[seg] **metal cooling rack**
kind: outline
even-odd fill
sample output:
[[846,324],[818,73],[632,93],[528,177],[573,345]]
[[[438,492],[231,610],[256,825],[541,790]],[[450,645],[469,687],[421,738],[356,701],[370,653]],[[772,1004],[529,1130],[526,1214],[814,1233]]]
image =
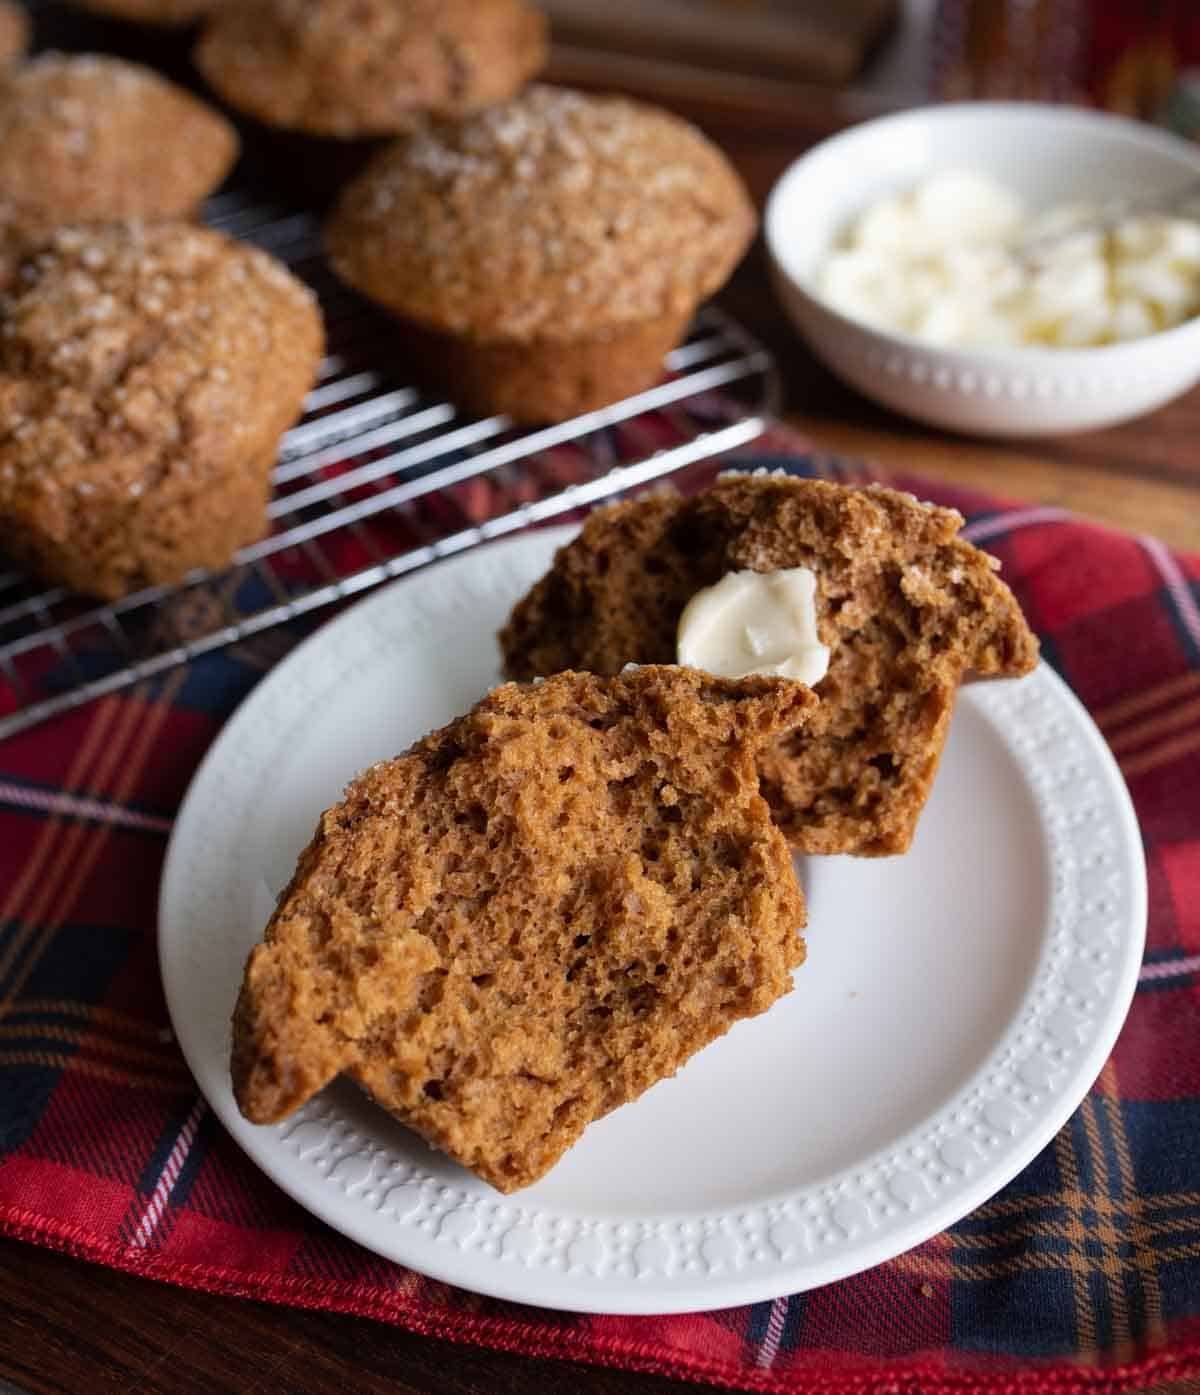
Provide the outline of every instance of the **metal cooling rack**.
[[669,377],[647,392],[557,426],[517,430],[506,417],[466,418],[451,403],[422,393],[406,381],[399,338],[389,321],[336,281],[321,259],[315,218],[229,194],[210,201],[206,222],[271,251],[315,289],[325,315],[329,349],[301,421],[283,438],[269,511],[273,532],[239,552],[225,572],[193,572],[179,586],[148,588],[110,604],[99,604],[58,588],[44,589],[0,563],[0,738],[95,698],[348,597],[454,553],[592,504],[748,442],[761,433],[777,406],[777,382],[770,356],[737,325],[714,309],[702,310],[686,342],[668,357]]

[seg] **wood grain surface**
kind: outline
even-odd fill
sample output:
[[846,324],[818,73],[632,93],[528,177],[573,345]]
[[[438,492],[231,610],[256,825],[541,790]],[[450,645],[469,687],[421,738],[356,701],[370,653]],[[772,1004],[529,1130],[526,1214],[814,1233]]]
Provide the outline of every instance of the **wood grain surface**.
[[276,1395],[506,1395],[529,1391],[542,1395],[666,1395],[714,1388],[563,1361],[537,1360],[413,1335],[376,1321],[217,1297],[136,1278],[7,1240],[0,1240],[0,1395]]
[[[0,1242],[0,1395],[6,1392],[167,1395],[251,1395],[270,1391],[383,1393],[428,1392],[462,1395],[535,1390],[551,1395],[665,1395],[672,1390],[705,1389],[638,1374],[526,1359],[411,1335],[378,1322],[218,1298],[144,1281],[10,1241]],[[1001,444],[958,439],[917,427],[868,404],[820,369],[796,338],[773,300],[760,247],[755,249],[721,300],[768,343],[778,357],[786,388],[788,417],[821,447],[1035,502],[1060,504],[1121,527],[1150,532],[1184,548],[1200,549],[1200,392],[1139,422],[1091,435]],[[725,87],[698,94],[694,87],[675,102],[726,146],[760,200],[782,168],[813,141],[863,112],[855,99],[817,98],[808,90],[790,104],[783,93],[740,99]]]

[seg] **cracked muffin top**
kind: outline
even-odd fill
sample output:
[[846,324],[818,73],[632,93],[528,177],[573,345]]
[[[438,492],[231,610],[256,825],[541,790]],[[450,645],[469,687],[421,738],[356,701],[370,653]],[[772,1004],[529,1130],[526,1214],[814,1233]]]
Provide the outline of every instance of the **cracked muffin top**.
[[546,54],[546,26],[542,15],[522,0],[260,0],[258,4],[227,5],[211,18],[195,50],[195,62],[208,81],[231,105],[269,125],[335,138],[380,136],[410,130],[423,115],[459,116],[510,96],[542,67]]
[[573,338],[640,321],[689,312],[724,281],[746,248],[756,218],[740,179],[719,150],[691,125],[657,107],[539,85],[458,125],[440,125],[397,143],[381,154],[345,192],[328,226],[327,245],[336,269],[351,284],[400,314],[434,329],[484,339]]
[[313,295],[271,256],[215,232],[186,224],[117,224],[99,228],[63,228],[20,266],[12,292],[0,301],[0,512],[68,516],[83,494],[95,508],[109,497],[139,497],[184,474],[216,473],[272,452],[312,381],[322,344],[321,319]]
[[237,154],[238,140],[230,123],[204,103],[144,67],[106,56],[48,54],[34,59],[0,83],[0,204],[9,207],[10,218],[49,225],[131,218],[170,218],[190,214],[225,177]]

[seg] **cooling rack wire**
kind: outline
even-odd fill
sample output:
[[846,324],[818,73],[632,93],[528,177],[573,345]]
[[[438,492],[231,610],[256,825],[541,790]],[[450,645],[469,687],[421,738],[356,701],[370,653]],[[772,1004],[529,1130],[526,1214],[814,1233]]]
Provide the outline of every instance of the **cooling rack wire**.
[[0,738],[95,698],[359,593],[453,554],[623,493],[746,443],[762,432],[777,408],[778,383],[771,357],[738,324],[711,307],[701,311],[687,340],[667,360],[668,375],[658,386],[597,412],[545,429],[517,429],[504,417],[473,418],[406,382],[401,342],[389,320],[337,282],[321,258],[314,216],[254,202],[232,192],[210,200],[204,215],[210,225],[259,245],[283,260],[318,293],[324,313],[329,347],[301,421],[285,435],[274,474],[270,534],[239,552],[228,570],[194,573],[175,586],[149,588],[107,605],[35,583],[0,560]]

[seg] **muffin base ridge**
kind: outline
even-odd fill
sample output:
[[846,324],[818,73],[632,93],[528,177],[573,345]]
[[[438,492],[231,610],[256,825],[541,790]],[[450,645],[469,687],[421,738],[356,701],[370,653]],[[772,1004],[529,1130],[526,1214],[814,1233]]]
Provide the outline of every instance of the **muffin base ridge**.
[[402,319],[404,341],[416,369],[464,408],[483,415],[503,414],[524,425],[557,423],[612,404],[655,385],[665,374],[664,358],[684,337],[692,315],[673,313],[581,339],[561,341],[541,337],[522,344],[512,341],[481,342],[457,338]]

